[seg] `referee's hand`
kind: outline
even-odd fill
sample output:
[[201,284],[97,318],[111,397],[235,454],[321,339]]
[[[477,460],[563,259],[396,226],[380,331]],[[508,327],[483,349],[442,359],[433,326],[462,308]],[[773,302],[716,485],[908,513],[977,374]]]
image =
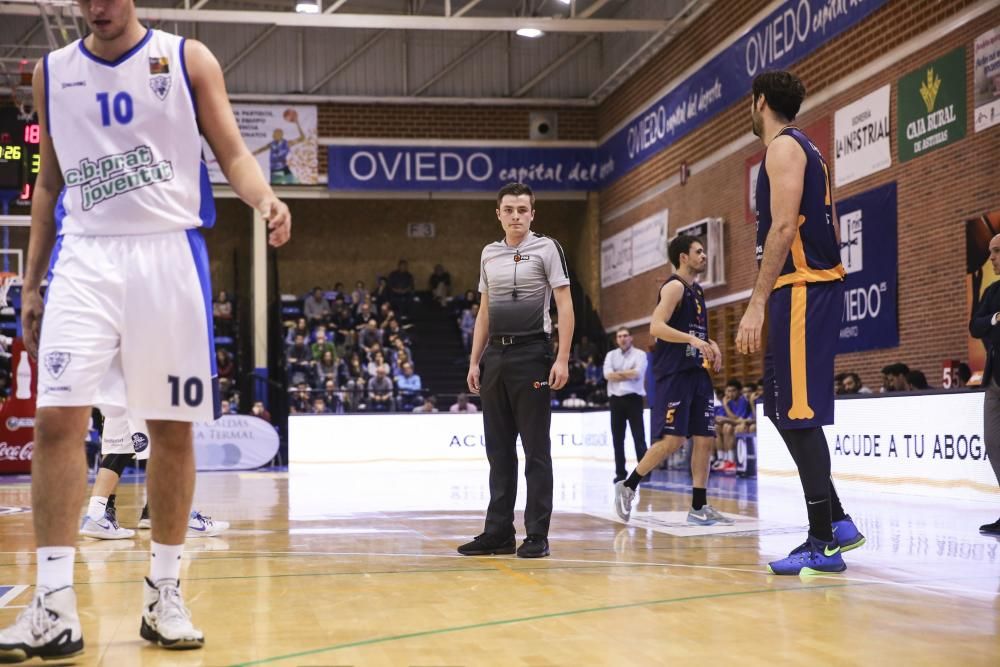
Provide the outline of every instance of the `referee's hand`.
[[480,370],[478,365],[472,364],[474,365],[470,365],[469,371],[467,377],[467,385],[470,393],[477,395],[480,393]]
[[551,368],[548,381],[550,389],[557,390],[562,388],[567,384],[569,372],[568,371],[568,361],[557,359]]

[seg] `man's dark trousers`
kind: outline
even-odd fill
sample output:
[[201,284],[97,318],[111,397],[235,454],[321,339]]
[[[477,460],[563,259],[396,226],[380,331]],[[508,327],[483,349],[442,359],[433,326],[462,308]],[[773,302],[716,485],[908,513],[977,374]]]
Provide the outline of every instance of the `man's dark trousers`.
[[483,412],[487,456],[490,467],[490,502],[487,510],[485,533],[507,537],[514,534],[514,510],[518,480],[518,465],[515,440],[520,433],[525,456],[525,471],[527,495],[524,515],[526,534],[547,536],[552,510],[553,481],[550,434],[551,408],[548,378],[553,361],[550,343],[544,339],[506,346],[489,344],[480,362],[480,393]]
[[635,445],[637,460],[641,461],[646,452],[645,429],[643,417],[643,397],[635,393],[622,396],[610,396],[609,401],[612,437],[616,468],[615,480],[625,480],[628,475],[624,447],[626,423],[629,425]]

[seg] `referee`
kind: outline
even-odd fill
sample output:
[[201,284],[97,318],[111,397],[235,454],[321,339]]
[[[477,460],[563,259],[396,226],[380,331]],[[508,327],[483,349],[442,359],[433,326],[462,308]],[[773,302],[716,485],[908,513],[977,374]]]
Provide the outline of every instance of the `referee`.
[[[533,558],[549,556],[548,532],[552,509],[553,485],[550,433],[551,410],[550,391],[562,388],[568,380],[568,359],[572,342],[574,322],[568,267],[561,247],[554,239],[529,231],[534,217],[534,196],[527,184],[509,183],[498,192],[496,213],[506,236],[482,249],[480,279],[481,305],[475,324],[467,383],[471,392],[480,394],[484,418],[485,446],[490,469],[490,499],[483,533],[457,549],[460,554],[470,556],[515,553],[514,509],[517,489],[516,437],[520,434],[525,457],[527,497],[524,515],[526,538],[516,552],[518,557]],[[559,356],[553,360],[549,306],[554,294],[559,324]]]
[[634,347],[630,330],[626,327],[619,327],[616,332],[616,340],[617,348],[606,355],[603,368],[609,398],[611,426],[616,468],[614,483],[624,480],[628,477],[624,446],[626,423],[629,425],[635,446],[637,460],[641,461],[646,452],[645,427],[643,419],[643,399],[645,395],[644,381],[647,364],[646,353]]

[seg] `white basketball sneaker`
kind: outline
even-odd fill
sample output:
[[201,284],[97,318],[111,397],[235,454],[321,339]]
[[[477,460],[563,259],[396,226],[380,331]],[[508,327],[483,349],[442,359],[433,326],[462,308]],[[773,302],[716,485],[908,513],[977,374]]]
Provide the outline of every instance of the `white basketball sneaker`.
[[15,663],[38,657],[48,660],[70,658],[83,652],[84,646],[81,627],[76,609],[76,596],[72,587],[67,586],[53,591],[39,589],[30,605],[19,614],[14,624],[0,631],[0,663]]
[[178,582],[171,579],[164,579],[155,584],[145,577],[143,613],[140,634],[145,639],[167,649],[192,649],[201,648],[204,644],[204,634],[192,625],[190,612],[186,607],[181,596]]
[[108,540],[115,540],[131,538],[135,535],[135,531],[130,529],[121,527],[113,516],[107,514],[99,520],[95,520],[88,516],[85,516],[81,524],[79,534],[85,536],[97,539]]
[[218,535],[229,528],[230,524],[226,521],[214,520],[210,517],[202,514],[199,511],[195,510],[190,513],[187,536],[189,538],[213,537]]

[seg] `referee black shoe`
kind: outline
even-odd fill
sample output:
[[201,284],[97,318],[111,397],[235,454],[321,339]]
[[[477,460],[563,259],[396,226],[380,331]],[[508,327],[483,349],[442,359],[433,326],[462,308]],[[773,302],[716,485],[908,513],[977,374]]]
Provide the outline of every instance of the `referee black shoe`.
[[1000,518],[996,522],[989,524],[985,524],[979,527],[979,532],[983,534],[993,535],[1000,536]]
[[522,544],[517,550],[516,555],[520,558],[538,558],[545,557],[550,555],[549,544],[546,536],[536,535],[528,535]]
[[483,533],[474,538],[471,542],[459,546],[457,550],[459,554],[466,556],[505,555],[515,553],[516,541],[514,535],[501,536],[487,533]]

